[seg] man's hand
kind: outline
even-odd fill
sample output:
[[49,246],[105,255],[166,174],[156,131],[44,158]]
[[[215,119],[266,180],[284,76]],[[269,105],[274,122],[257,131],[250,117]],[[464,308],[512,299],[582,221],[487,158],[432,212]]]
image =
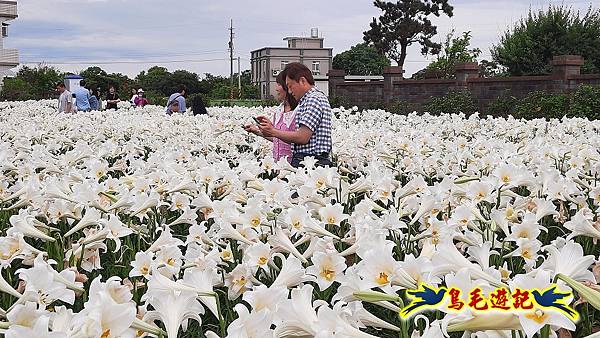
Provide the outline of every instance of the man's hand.
[[264,137],[276,137],[275,134],[277,131],[274,127],[270,120],[266,117],[264,116],[260,116],[256,119],[258,119],[260,123],[258,127],[260,131]]

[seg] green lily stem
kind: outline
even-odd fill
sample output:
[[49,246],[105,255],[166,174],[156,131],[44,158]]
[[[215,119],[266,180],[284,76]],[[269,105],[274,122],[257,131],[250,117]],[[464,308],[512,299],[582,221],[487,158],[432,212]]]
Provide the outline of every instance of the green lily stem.
[[216,300],[218,316],[220,328],[220,336],[221,338],[225,338],[225,329],[226,331],[225,323],[224,319],[222,315],[220,302],[218,293],[215,292],[214,296]]
[[[401,338],[409,338],[412,336],[408,333],[409,329],[410,324],[408,320],[404,320],[400,317],[400,329],[401,329],[400,333]],[[399,306],[401,310],[405,308],[404,302],[401,296],[398,298],[396,302]]]
[[549,338],[550,332],[550,326],[548,325],[546,325],[541,329],[540,334],[540,338]]

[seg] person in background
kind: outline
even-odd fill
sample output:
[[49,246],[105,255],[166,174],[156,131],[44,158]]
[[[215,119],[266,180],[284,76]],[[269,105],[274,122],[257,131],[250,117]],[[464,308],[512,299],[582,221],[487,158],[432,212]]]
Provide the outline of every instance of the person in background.
[[148,102],[147,98],[144,97],[144,93],[143,89],[140,88],[137,92],[137,96],[134,101],[136,107],[143,107],[148,104]]
[[178,90],[178,92],[172,94],[169,98],[167,102],[166,112],[169,114],[176,112],[172,109],[172,105],[176,102],[178,102],[179,108],[179,112],[185,113],[186,109],[186,104],[185,97],[187,89],[184,85],[179,85]]
[[[281,104],[274,113],[272,123],[277,130],[286,131],[296,131],[296,126],[295,113],[294,109],[297,107],[298,103],[294,96],[290,94],[286,82],[286,76],[287,74],[284,69],[276,78],[276,98]],[[290,143],[275,137],[267,137],[263,135],[258,125],[245,125],[244,128],[247,131],[263,137],[273,142],[273,159],[278,162],[281,157],[286,157],[288,162],[292,162],[292,146]]]
[[99,87],[96,88],[96,93],[98,101],[98,111],[104,110],[103,109],[103,105],[101,95],[101,88]]
[[200,95],[197,95],[192,98],[192,104],[191,108],[193,113],[193,115],[201,115],[208,114],[204,103]]
[[99,104],[98,95],[95,90],[90,90],[90,95],[89,99],[90,107],[92,111],[98,111],[99,109]]
[[131,105],[135,107],[135,100],[138,96],[138,95],[135,89],[132,89],[132,96],[130,100]]
[[303,64],[296,62],[287,65],[284,70],[286,74],[286,83],[290,93],[299,101],[296,110],[296,123],[297,129],[293,131],[286,131],[275,128],[269,118],[264,116],[258,117],[260,130],[263,136],[277,138],[285,142],[294,144],[291,166],[299,167],[305,157],[314,157],[318,166],[333,166],[330,158],[332,147],[332,111],[327,96],[316,88],[314,78],[311,71]]
[[76,95],[75,93],[71,93],[73,103],[72,108],[72,113],[77,113],[77,111],[78,111],[76,102],[77,100]]
[[86,84],[85,80],[81,80],[80,83],[80,87],[76,88],[73,92],[73,94],[75,94],[76,99],[75,104],[77,108],[78,111],[86,111],[86,112],[91,110],[90,101],[90,96],[91,98],[90,91],[86,88]]
[[117,105],[120,101],[119,95],[116,92],[115,87],[111,85],[109,88],[109,92],[107,95],[106,99],[107,103],[106,105],[106,109],[117,109]]
[[61,113],[71,113],[73,110],[73,100],[72,95],[66,88],[64,83],[59,83],[56,89],[60,94],[58,101],[58,112]]

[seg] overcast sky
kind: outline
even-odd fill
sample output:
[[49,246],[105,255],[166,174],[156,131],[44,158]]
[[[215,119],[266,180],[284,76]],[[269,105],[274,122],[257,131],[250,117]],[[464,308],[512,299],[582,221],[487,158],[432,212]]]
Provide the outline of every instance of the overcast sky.
[[[229,73],[228,49],[229,23],[232,18],[235,30],[235,57],[240,56],[242,69],[249,69],[250,51],[268,46],[284,46],[284,36],[310,35],[310,27],[317,27],[325,40],[325,46],[334,48],[334,55],[362,41],[362,32],[367,29],[372,18],[381,14],[369,0],[284,1],[262,0],[245,1],[239,0],[137,0],[19,0],[18,5],[18,18],[11,22],[9,37],[5,39],[5,48],[19,48],[21,63],[46,62],[66,71],[78,71],[95,64],[110,72],[122,72],[132,77],[154,65],[166,66],[169,70],[186,69],[202,75],[208,73],[225,75]],[[483,50],[482,58],[490,58],[489,49],[509,26],[527,13],[529,8],[540,9],[552,4],[567,4],[578,10],[586,10],[591,3],[600,6],[600,0],[549,1],[537,0],[451,0],[454,10],[454,16],[433,19],[438,25],[438,35],[435,39],[441,41],[453,27],[457,32],[472,31],[472,45]],[[410,49],[405,67],[407,77],[427,65],[427,59],[420,55],[418,47]]]

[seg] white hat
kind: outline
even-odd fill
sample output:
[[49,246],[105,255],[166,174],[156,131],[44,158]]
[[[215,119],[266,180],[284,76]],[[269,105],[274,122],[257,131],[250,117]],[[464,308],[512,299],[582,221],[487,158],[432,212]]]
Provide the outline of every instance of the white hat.
[[143,89],[142,88],[138,89],[137,93],[138,92],[139,93],[144,93]]

